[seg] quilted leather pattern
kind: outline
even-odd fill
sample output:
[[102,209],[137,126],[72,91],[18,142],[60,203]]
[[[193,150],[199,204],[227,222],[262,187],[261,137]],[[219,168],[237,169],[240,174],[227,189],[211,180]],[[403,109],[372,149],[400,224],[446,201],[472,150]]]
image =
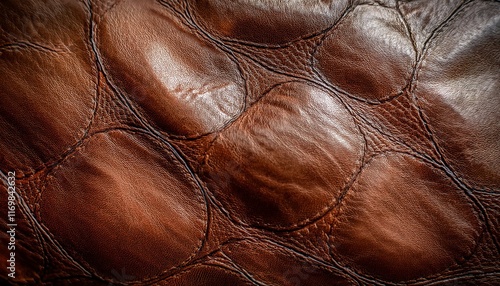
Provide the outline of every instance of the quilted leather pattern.
[[3,0],[0,4],[0,68],[1,74],[0,137],[1,201],[7,202],[7,172],[15,171],[17,196],[16,279],[7,276],[7,207],[0,208],[2,277],[3,283],[43,285],[402,285],[500,285],[500,4],[496,1],[426,1],[358,0],[314,1],[236,0],[81,1],[71,0],[25,1]]

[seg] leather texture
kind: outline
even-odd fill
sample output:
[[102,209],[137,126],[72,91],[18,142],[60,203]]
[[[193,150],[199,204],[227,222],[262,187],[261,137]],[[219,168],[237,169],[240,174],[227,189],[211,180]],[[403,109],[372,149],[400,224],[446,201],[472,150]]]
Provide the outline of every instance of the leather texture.
[[[500,285],[500,2],[492,1],[291,0],[178,0],[140,1],[4,0],[0,1],[0,68],[1,74],[0,137],[2,184],[1,233],[1,278],[5,284],[62,285]],[[17,196],[16,279],[7,276],[7,173],[15,170]]]

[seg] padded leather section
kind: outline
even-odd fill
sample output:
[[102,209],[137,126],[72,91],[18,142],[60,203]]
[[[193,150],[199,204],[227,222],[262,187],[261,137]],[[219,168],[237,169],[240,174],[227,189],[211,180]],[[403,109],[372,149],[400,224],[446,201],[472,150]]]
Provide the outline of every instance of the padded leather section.
[[[75,251],[75,257],[81,257],[81,263],[87,264],[103,276],[111,276],[112,269],[129,269],[127,273],[138,277],[157,273],[180,264],[199,249],[206,230],[206,207],[201,192],[184,166],[180,165],[173,155],[158,150],[167,147],[157,143],[151,138],[139,135],[132,136],[125,133],[110,131],[109,133],[97,134],[90,138],[88,142],[54,170],[47,180],[46,186],[41,195],[43,198],[40,204],[40,219],[50,230],[54,237]],[[115,231],[125,226],[127,230],[122,233]],[[88,205],[89,200],[96,202]],[[88,253],[89,248],[95,251]],[[141,265],[149,265],[146,269]],[[98,257],[95,252],[101,253]]]
[[16,169],[20,174],[43,168],[43,164],[54,161],[62,154],[68,151],[83,135],[91,120],[93,108],[95,104],[95,84],[92,79],[95,71],[85,29],[88,17],[83,5],[76,3],[69,3],[61,10],[60,3],[52,2],[42,5],[36,1],[24,12],[27,6],[16,7],[19,3],[3,3],[2,12],[1,63],[2,77],[1,86],[3,102],[0,107],[0,132],[5,139],[0,144],[4,160],[2,164]]
[[[496,12],[494,3],[479,3],[476,7],[462,12],[459,19],[453,19],[453,23],[460,21],[460,29],[456,27],[450,28],[436,36],[436,40],[429,47],[429,53],[423,61],[419,77],[419,82],[416,86],[416,95],[422,99],[422,109],[438,144],[442,147],[443,155],[455,171],[468,180],[470,184],[480,187],[492,187],[500,185],[500,150],[497,145],[500,132],[500,114],[498,106],[500,106],[498,72],[500,60],[497,56],[500,48],[489,43],[499,42],[500,38],[499,25],[500,17]],[[474,33],[470,30],[474,28],[479,30]]]
[[460,261],[471,254],[480,233],[480,225],[477,214],[471,206],[471,202],[463,196],[463,192],[452,184],[446,175],[432,167],[424,164],[407,155],[389,154],[382,157],[374,157],[366,166],[360,174],[344,199],[343,209],[337,218],[338,224],[332,232],[335,251],[341,259],[370,273],[395,281],[413,279],[443,270],[455,261]]
[[[103,64],[118,88],[132,100],[160,130],[172,135],[187,136],[194,136],[217,131],[242,112],[244,100],[243,80],[238,72],[238,66],[232,61],[229,55],[217,49],[215,45],[201,39],[161,6],[154,2],[148,4],[135,1],[122,3],[102,17],[102,23],[96,33],[96,46],[102,54]],[[158,17],[151,18],[153,11]],[[156,94],[163,94],[159,98]]]
[[387,100],[402,92],[411,77],[412,67],[415,61],[415,50],[403,20],[396,10],[379,6],[364,5],[355,7],[333,30],[325,34],[326,37],[315,56],[317,63],[317,68],[326,80],[336,86],[355,97],[370,102],[378,102]]
[[[227,127],[211,146],[206,155],[206,161],[202,169],[205,173],[208,188],[213,190],[214,196],[235,219],[251,225],[258,225],[273,228],[290,228],[305,224],[324,214],[337,202],[343,188],[359,167],[361,160],[363,145],[362,137],[354,122],[345,120],[350,115],[341,103],[324,92],[301,83],[289,83],[274,88],[259,101],[249,108],[237,122]],[[220,171],[227,175],[227,181],[217,175]],[[268,154],[266,160],[259,160],[260,154]],[[321,128],[312,127],[321,122]]]
[[[0,247],[0,285],[17,285],[500,285],[500,101],[499,97],[500,5],[497,1],[395,1],[391,0],[329,1],[221,0],[21,1],[0,1],[0,169],[2,202],[8,202],[8,172],[16,171],[16,279],[7,276],[7,260],[10,254],[6,244]],[[0,237],[8,242],[7,207],[0,208]]]
[[305,35],[313,35],[328,28],[341,18],[342,14],[348,7],[349,1],[343,0],[331,2],[298,0],[281,2],[275,1],[255,1],[243,0],[233,1],[204,0],[200,1],[189,1],[196,22],[212,34],[228,40],[239,40],[253,43],[274,45],[286,43],[293,40],[299,39]]

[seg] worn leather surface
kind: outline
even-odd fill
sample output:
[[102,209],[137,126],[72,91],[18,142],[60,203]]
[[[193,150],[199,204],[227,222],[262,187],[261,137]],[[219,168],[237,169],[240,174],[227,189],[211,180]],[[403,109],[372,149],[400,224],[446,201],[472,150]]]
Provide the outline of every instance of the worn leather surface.
[[[500,77],[500,3],[493,1],[303,1],[245,0],[159,1],[10,1],[0,1],[0,97],[0,166],[3,180],[1,200],[1,279],[6,283],[58,285],[118,285],[125,284],[184,285],[500,285]],[[7,278],[7,196],[6,177],[9,171],[16,171],[17,218],[16,279]]]

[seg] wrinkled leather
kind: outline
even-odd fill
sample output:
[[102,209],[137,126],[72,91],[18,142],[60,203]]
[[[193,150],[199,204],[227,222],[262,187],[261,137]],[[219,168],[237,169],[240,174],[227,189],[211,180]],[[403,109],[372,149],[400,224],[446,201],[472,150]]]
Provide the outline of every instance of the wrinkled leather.
[[7,208],[1,207],[1,279],[6,283],[61,285],[153,284],[158,285],[495,285],[500,284],[500,100],[499,94],[500,40],[500,3],[493,1],[346,1],[203,0],[169,1],[5,1],[0,2],[1,51],[0,159],[2,176],[2,203],[7,201],[6,175],[15,170],[18,199],[17,219],[16,280],[6,277]]

